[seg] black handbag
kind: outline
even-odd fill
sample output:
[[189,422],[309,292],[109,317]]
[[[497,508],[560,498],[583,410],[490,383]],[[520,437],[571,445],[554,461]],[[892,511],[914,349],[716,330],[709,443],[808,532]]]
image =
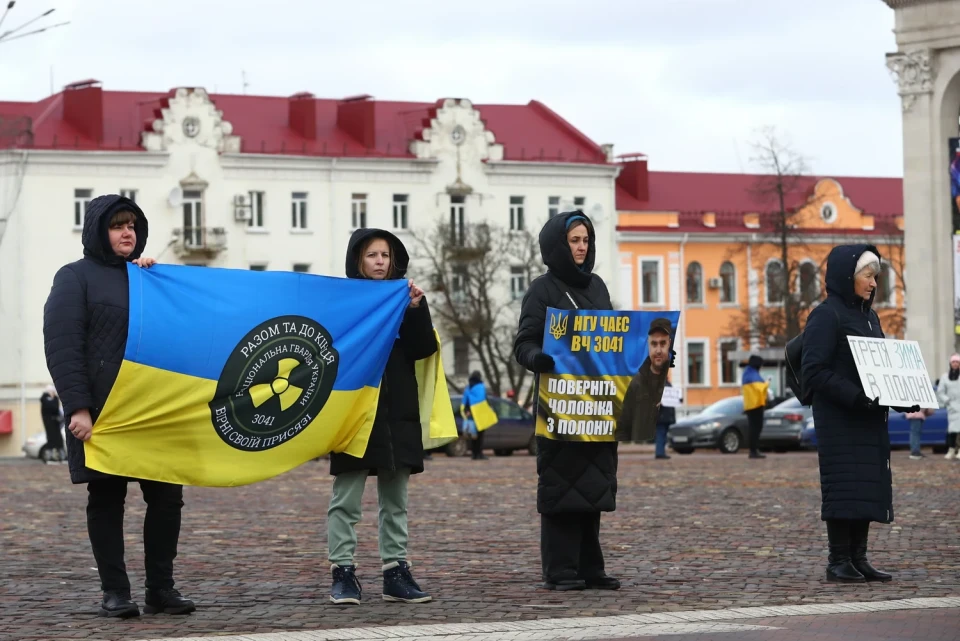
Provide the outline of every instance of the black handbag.
[[802,365],[803,343],[803,332],[786,343],[784,349],[784,353],[786,380],[788,386],[796,397],[804,405],[809,405],[812,399],[804,398],[802,392],[802,386],[800,376]]

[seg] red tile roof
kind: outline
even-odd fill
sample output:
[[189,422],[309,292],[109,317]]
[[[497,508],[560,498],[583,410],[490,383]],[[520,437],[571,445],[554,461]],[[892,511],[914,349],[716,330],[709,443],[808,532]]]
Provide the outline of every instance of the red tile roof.
[[[409,144],[426,125],[440,103],[374,101],[374,135],[370,146],[338,126],[338,106],[343,101],[330,99],[315,99],[316,138],[306,137],[289,126],[289,97],[212,94],[211,98],[226,120],[233,125],[233,133],[242,139],[242,152],[302,155],[409,157]],[[64,92],[34,103],[0,102],[0,147],[14,145],[2,136],[5,124],[17,115],[32,118],[33,148],[55,148],[140,150],[141,132],[150,127],[163,100],[170,98],[173,92],[142,92],[102,91],[103,138],[100,142],[64,119]],[[541,103],[532,101],[525,105],[474,105],[488,129],[503,146],[506,160],[537,160],[602,164],[608,162],[602,148]]]
[[[757,193],[757,183],[764,176],[753,174],[725,174],[652,171],[648,175],[649,198],[641,201],[623,185],[617,184],[617,212],[676,212],[680,214],[678,227],[662,229],[674,232],[695,230],[717,232],[745,231],[743,214],[761,213],[761,229],[774,224],[764,212],[775,211],[776,205],[763,200]],[[800,186],[793,191],[787,202],[789,208],[800,207],[812,193],[815,185],[824,178],[830,178],[840,184],[844,196],[864,213],[876,217],[877,233],[884,233],[893,228],[895,217],[903,215],[903,180],[899,178],[874,178],[831,176],[802,178]],[[702,213],[716,213],[716,227],[705,228],[703,224]],[[621,231],[657,231],[657,227],[636,227],[620,226]]]

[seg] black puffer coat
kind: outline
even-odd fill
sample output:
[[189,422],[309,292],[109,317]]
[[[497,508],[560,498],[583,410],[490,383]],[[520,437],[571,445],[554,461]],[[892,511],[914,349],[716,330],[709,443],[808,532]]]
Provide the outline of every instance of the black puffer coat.
[[[521,365],[532,371],[535,356],[541,352],[547,308],[612,310],[612,305],[606,285],[600,277],[591,273],[595,262],[595,232],[588,218],[589,249],[582,269],[577,267],[566,239],[568,219],[575,215],[587,217],[578,211],[560,214],[549,220],[540,232],[539,241],[543,261],[549,271],[533,281],[523,299],[518,331],[515,342],[515,356]],[[537,456],[538,482],[537,509],[542,514],[614,511],[616,506],[617,443],[573,443],[537,437]]]
[[[88,408],[95,423],[119,372],[125,350],[128,327],[129,298],[126,262],[140,257],[146,245],[148,229],[146,216],[132,200],[116,195],[106,195],[94,199],[87,206],[82,234],[84,258],[64,266],[57,273],[44,308],[44,340],[47,366],[59,395],[68,426],[73,412]],[[113,214],[125,210],[135,213],[136,247],[126,260],[115,254],[110,247],[108,232],[109,222]],[[83,444],[66,429],[66,441],[71,479],[75,484],[109,476],[86,468]]]
[[819,461],[822,499],[821,519],[825,520],[854,519],[888,523],[893,521],[892,484],[887,408],[865,411],[857,407],[857,399],[864,394],[846,336],[884,337],[879,319],[871,307],[873,295],[868,302],[855,295],[853,279],[856,263],[865,250],[880,254],[873,245],[845,245],[834,248],[828,256],[826,278],[828,298],[811,312],[803,334],[802,383],[805,396],[811,392]]
[[[418,307],[407,309],[383,376],[376,416],[366,451],[362,459],[342,453],[331,453],[330,473],[334,475],[366,469],[375,476],[378,469],[391,470],[410,467],[413,474],[424,472],[423,451],[418,388],[415,372],[415,362],[435,354],[438,347],[428,306],[425,297]],[[348,245],[346,260],[346,275],[350,278],[363,278],[358,269],[359,252],[364,241],[372,237],[385,238],[391,245],[395,279],[404,278],[409,264],[409,256],[401,241],[394,235],[380,229],[358,229],[352,235]]]

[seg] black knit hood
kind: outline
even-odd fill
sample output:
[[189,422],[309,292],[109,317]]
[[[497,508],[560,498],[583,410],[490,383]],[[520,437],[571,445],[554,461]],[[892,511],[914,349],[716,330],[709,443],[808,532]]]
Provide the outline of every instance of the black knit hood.
[[[548,270],[565,283],[573,287],[586,288],[591,281],[596,255],[596,236],[592,221],[580,210],[558,214],[546,222],[539,235],[539,241],[542,259]],[[582,218],[588,230],[589,245],[583,266],[577,266],[567,240],[568,222],[573,217]]]
[[[863,253],[869,251],[876,255],[879,261],[881,257],[879,251],[874,245],[866,244],[839,245],[831,250],[827,260],[827,269],[825,279],[828,293],[842,298],[846,304],[850,305],[859,304],[864,300],[855,294],[854,279],[857,263]],[[876,288],[866,303],[868,307],[873,303],[876,293]]]
[[[112,265],[120,265],[139,258],[144,251],[148,235],[148,225],[146,217],[143,212],[133,200],[119,195],[111,194],[97,197],[89,202],[85,211],[82,237],[83,251],[84,255],[105,264]],[[129,211],[135,215],[134,227],[136,235],[136,242],[133,252],[126,258],[119,256],[112,250],[109,240],[109,224],[113,215],[122,211]]]
[[345,262],[345,273],[348,278],[360,279],[365,278],[359,271],[359,253],[365,241],[372,238],[381,238],[387,241],[391,248],[391,262],[393,267],[391,279],[400,279],[405,278],[409,263],[409,255],[405,247],[398,237],[387,231],[374,228],[362,228],[354,231],[348,243]]

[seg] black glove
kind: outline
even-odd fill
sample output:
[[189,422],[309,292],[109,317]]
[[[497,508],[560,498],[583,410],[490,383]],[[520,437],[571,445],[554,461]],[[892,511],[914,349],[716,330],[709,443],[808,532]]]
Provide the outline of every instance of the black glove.
[[669,367],[671,368],[675,368],[676,364],[676,353],[674,350],[670,350],[670,356]]
[[897,412],[906,414],[909,413],[919,412],[921,408],[919,405],[914,405],[909,407],[890,407],[890,409]]
[[553,371],[555,365],[555,361],[553,357],[543,352],[540,352],[533,357],[533,370],[537,373],[547,373]]
[[856,398],[855,404],[857,409],[868,411],[879,409],[879,397],[872,399],[869,398],[861,391]]

